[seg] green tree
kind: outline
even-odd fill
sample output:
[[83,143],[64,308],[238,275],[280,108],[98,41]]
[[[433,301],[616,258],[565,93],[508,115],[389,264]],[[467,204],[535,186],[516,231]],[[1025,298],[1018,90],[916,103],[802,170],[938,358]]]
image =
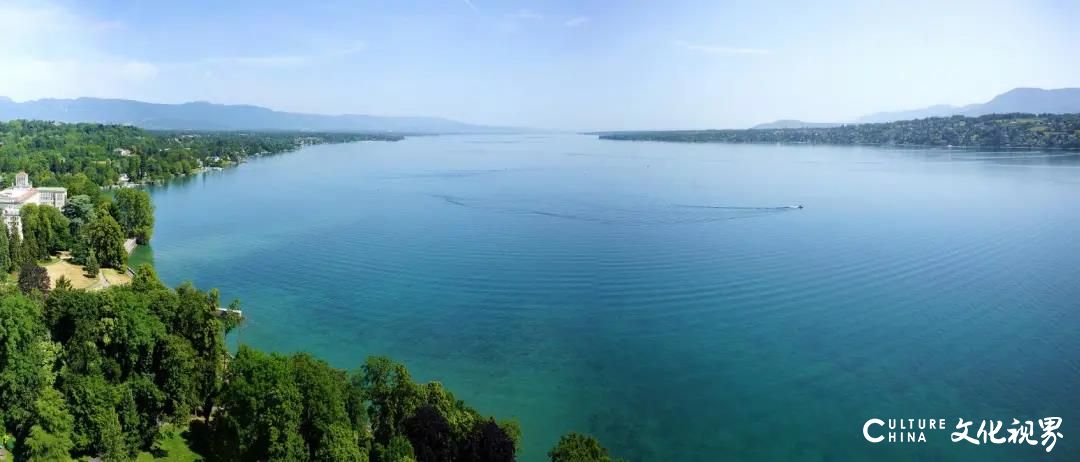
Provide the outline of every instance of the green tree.
[[12,267],[12,263],[10,249],[8,229],[6,225],[0,224],[0,272],[5,272]]
[[515,453],[521,448],[522,431],[519,423],[515,418],[498,422],[498,425],[508,437],[512,440]]
[[[186,424],[195,408],[216,397],[220,380],[217,374],[224,361],[223,328],[208,311],[209,296],[186,285],[172,291],[154,281],[137,289],[131,286],[114,286],[102,291],[66,290],[53,292],[46,300],[46,321],[57,344],[62,344],[65,374],[60,382],[71,404],[76,423],[76,452],[91,455],[112,454],[112,458],[125,458],[135,450],[149,450],[160,433],[159,424],[167,422]],[[105,439],[103,444],[92,443],[91,439]],[[177,313],[173,318],[164,317]]]
[[66,278],[66,276],[61,275],[57,280],[55,284],[54,290],[69,290],[74,289],[70,280]]
[[330,426],[323,435],[322,441],[311,458],[312,461],[347,461],[368,462],[368,456],[366,447],[359,445],[356,436],[356,431],[346,426],[336,424]]
[[300,433],[301,415],[303,410],[301,394],[294,379],[289,360],[283,356],[263,353],[241,346],[235,358],[230,362],[228,378],[222,390],[219,402],[220,408],[213,420],[212,438],[217,446],[216,451],[221,459],[229,460],[292,461],[308,458]]
[[124,292],[120,298],[119,293],[114,295],[109,302],[112,306],[95,324],[92,331],[98,338],[98,348],[113,362],[112,371],[107,371],[106,377],[112,381],[132,380],[132,376],[153,373],[154,355],[157,344],[167,333],[166,327],[149,309],[142,300]]
[[86,265],[89,254],[91,250],[90,244],[85,232],[87,228],[83,227],[80,231],[80,234],[75,236],[73,245],[71,251],[71,262],[77,264]]
[[166,398],[164,393],[152,382],[146,374],[137,374],[132,376],[119,388],[122,398],[120,416],[123,430],[129,446],[141,449],[147,449],[151,447],[159,433],[159,423],[165,421],[166,416],[165,411]]
[[34,258],[26,252],[22,239],[17,231],[12,231],[9,235],[9,241],[10,269],[13,270],[20,268],[24,264],[34,262]]
[[510,435],[491,418],[477,423],[472,431],[463,443],[459,453],[459,459],[481,462],[513,462],[515,458],[515,439]]
[[420,400],[424,403],[433,407],[438,410],[440,414],[446,418],[451,428],[454,438],[458,440],[464,440],[473,429],[477,422],[481,421],[482,417],[479,413],[465,405],[463,401],[456,399],[453,394],[444,388],[440,382],[433,381],[419,386]]
[[548,452],[551,462],[613,462],[614,460],[608,455],[608,450],[601,445],[598,440],[590,436],[572,432],[562,436],[556,446]]
[[88,277],[97,278],[99,274],[100,270],[100,265],[96,257],[96,253],[91,249],[87,257],[86,258],[84,268],[85,272]]
[[124,247],[124,234],[116,220],[107,214],[102,214],[94,221],[87,225],[85,233],[88,244],[101,266],[123,270],[127,257],[126,251]]
[[71,235],[76,237],[80,235],[83,227],[96,219],[97,213],[94,200],[90,196],[84,195],[77,195],[69,197],[63,209],[63,215],[69,219]]
[[24,293],[28,294],[35,290],[39,291],[42,293],[48,293],[51,288],[51,283],[47,271],[42,267],[34,263],[26,263],[20,269],[18,283],[20,290]]
[[417,462],[411,444],[407,438],[400,435],[398,435],[391,438],[387,444],[376,443],[373,452],[375,462]]
[[364,394],[365,400],[369,402],[368,413],[376,442],[386,443],[394,436],[403,434],[404,421],[413,414],[421,402],[418,386],[413,382],[405,366],[388,358],[387,357],[369,357],[359,371],[353,375],[352,381]]
[[140,291],[146,291],[166,289],[165,285],[160,281],[154,268],[148,264],[141,264],[136,270],[131,284],[133,289]]
[[85,173],[76,173],[63,181],[63,185],[68,191],[69,201],[74,198],[81,196],[86,197],[92,202],[97,200],[101,195],[101,190],[98,184],[95,184]]
[[40,206],[33,204],[29,204],[22,207],[20,211],[25,251],[34,259],[47,259],[52,253],[70,248],[70,229],[69,221],[58,209],[48,206]]
[[145,191],[133,188],[122,188],[115,194],[114,199],[117,221],[120,225],[126,237],[135,237],[141,245],[148,243],[152,232],[154,221],[154,208],[149,194]]
[[[40,224],[36,219],[36,214],[28,222],[27,215],[32,215],[25,212],[21,212],[25,215],[22,218],[22,229],[23,233],[21,246],[24,260],[29,261],[37,261],[48,257],[46,242],[43,237],[39,239],[39,234],[46,231],[45,229],[39,228]],[[26,205],[23,210],[29,211],[34,209],[37,206],[31,205]]]
[[118,410],[122,410],[121,404],[122,398],[115,387],[100,376],[69,373],[63,377],[63,392],[67,399],[74,423],[72,436],[76,451],[94,455],[100,455],[106,460],[131,460],[137,448],[131,446],[125,436]]
[[294,378],[300,392],[303,411],[300,427],[300,433],[308,449],[310,460],[329,462],[342,459],[327,458],[348,455],[344,460],[355,460],[360,457],[358,450],[359,432],[364,430],[352,427],[347,409],[347,395],[349,387],[346,375],[342,371],[332,368],[325,362],[305,354],[295,354],[291,359]]
[[68,411],[63,395],[53,388],[45,387],[35,403],[35,422],[30,430],[28,438],[24,441],[25,451],[24,456],[30,461],[65,461],[71,459],[70,453],[74,446],[72,435],[74,428],[74,419]]
[[425,405],[417,409],[415,413],[405,421],[405,433],[411,444],[418,462],[435,462],[453,460],[456,447],[449,421],[433,406]]
[[[161,300],[168,293],[168,303],[153,303],[154,314],[164,322],[167,330],[188,339],[195,350],[198,361],[197,387],[203,400],[201,414],[209,417],[215,405],[213,398],[218,392],[224,378],[224,370],[223,365],[226,354],[223,318],[217,314],[215,305],[207,293],[199,291],[189,284],[184,284],[171,291],[151,289],[146,292]],[[142,274],[149,274],[144,270]]]
[[175,423],[182,424],[186,422],[186,418],[191,415],[202,402],[198,393],[197,378],[199,362],[195,351],[188,340],[175,334],[169,334],[157,344],[155,357],[154,378],[156,384],[165,394],[164,412],[168,415],[174,416]]
[[0,409],[0,422],[3,428],[21,438],[28,432],[37,413],[35,405],[41,390],[51,385],[50,375],[42,366],[51,364],[47,348],[48,343],[48,333],[41,317],[41,308],[38,303],[22,295],[7,293],[0,300],[0,402],[5,403]]

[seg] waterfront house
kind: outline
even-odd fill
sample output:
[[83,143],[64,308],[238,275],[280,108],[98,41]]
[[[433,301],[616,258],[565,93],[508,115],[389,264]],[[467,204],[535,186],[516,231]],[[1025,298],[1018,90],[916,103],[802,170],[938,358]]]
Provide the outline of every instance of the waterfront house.
[[20,209],[25,205],[29,204],[46,205],[61,209],[66,205],[67,193],[66,187],[33,187],[26,172],[18,172],[11,187],[0,191],[0,214],[9,231],[18,233],[22,236]]

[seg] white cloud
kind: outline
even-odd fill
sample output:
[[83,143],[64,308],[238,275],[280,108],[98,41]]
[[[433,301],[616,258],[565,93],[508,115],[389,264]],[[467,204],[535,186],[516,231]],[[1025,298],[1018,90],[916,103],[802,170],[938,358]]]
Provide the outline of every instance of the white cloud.
[[578,16],[569,19],[563,24],[567,27],[578,27],[582,26],[586,24],[590,21],[590,18],[583,16]]
[[[96,97],[152,97],[167,89],[170,95],[192,94],[197,96],[219,80],[208,76],[233,75],[245,70],[256,74],[267,69],[292,69],[349,57],[368,49],[365,42],[318,41],[313,38],[295,49],[280,53],[169,60],[145,60],[111,50],[108,44],[132,32],[126,24],[77,15],[71,10],[52,4],[12,3],[0,0],[0,95],[25,100],[53,97],[64,98],[85,96]],[[183,82],[183,88],[177,88],[177,82]]]
[[692,43],[680,40],[673,40],[673,44],[687,50],[710,54],[723,55],[758,55],[769,54],[771,50],[756,48],[747,48],[709,45]]
[[107,35],[124,28],[123,23],[79,17],[68,10],[54,5],[0,3],[0,70],[0,92],[17,99],[29,99],[45,97],[111,96],[154,79],[159,75],[158,66],[153,63],[103,52],[99,45]]
[[475,5],[473,4],[471,0],[463,0],[466,5],[472,10],[475,12],[479,13],[479,11]]

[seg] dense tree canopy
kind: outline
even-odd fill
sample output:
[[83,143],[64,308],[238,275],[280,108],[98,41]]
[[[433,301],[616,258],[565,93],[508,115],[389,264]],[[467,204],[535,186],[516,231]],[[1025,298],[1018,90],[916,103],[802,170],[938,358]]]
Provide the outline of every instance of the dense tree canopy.
[[70,222],[57,208],[45,205],[26,204],[20,209],[23,237],[24,252],[34,259],[45,259],[55,252],[68,249],[71,243]]
[[97,202],[97,187],[118,184],[123,174],[132,181],[143,182],[161,181],[176,176],[189,174],[203,167],[214,167],[239,162],[250,156],[288,152],[308,144],[335,143],[368,140],[396,141],[402,138],[396,135],[348,133],[228,132],[152,132],[126,125],[68,124],[39,121],[15,120],[0,123],[0,173],[6,173],[4,182],[10,183],[10,174],[20,171],[28,172],[37,186],[63,186],[68,188],[70,196],[87,195]]
[[454,439],[451,427],[445,416],[429,404],[420,407],[405,422],[405,434],[414,450],[414,455],[419,462],[452,460],[454,455]]
[[123,230],[125,237],[136,238],[140,244],[148,244],[154,222],[154,209],[149,194],[145,191],[132,188],[124,188],[116,192],[113,201],[115,218]]
[[9,229],[5,226],[0,229],[0,272],[6,272],[12,270],[13,267],[10,250],[9,235]]
[[[0,333],[0,344],[9,344],[15,338],[28,342],[15,357],[36,365],[32,370],[20,367],[21,361],[0,363],[3,373],[19,378],[9,382],[20,386],[6,385],[0,380],[0,395],[23,395],[29,409],[12,409],[3,415],[5,427],[21,441],[16,451],[46,460],[62,460],[61,455],[96,455],[108,460],[130,460],[139,452],[152,446],[163,422],[186,423],[197,406],[213,398],[220,383],[216,374],[225,358],[224,325],[209,294],[184,285],[172,291],[158,282],[144,281],[138,288],[117,286],[99,292],[57,287],[43,302],[12,293],[2,294],[0,313],[7,320],[8,311],[20,313],[9,321],[21,323],[23,330],[5,329]],[[144,279],[153,274],[141,269]],[[173,313],[183,313],[183,321]],[[213,386],[200,386],[209,381]]]
[[515,448],[516,444],[513,438],[504,428],[499,426],[495,421],[489,419],[477,423],[466,438],[459,452],[458,460],[465,460],[483,462],[510,462],[515,460]]
[[572,432],[562,436],[556,446],[548,452],[551,462],[615,462],[608,453],[608,450],[602,446],[596,439],[590,436]]
[[16,460],[60,460],[90,457],[126,461],[156,446],[168,424],[186,426],[193,416],[201,416],[201,439],[191,443],[209,460],[268,461],[515,461],[519,432],[515,423],[499,423],[480,415],[437,383],[415,383],[404,366],[384,357],[370,357],[351,374],[306,354],[267,354],[242,345],[234,356],[229,356],[223,339],[235,323],[218,311],[220,304],[216,291],[202,292],[186,284],[170,290],[159,281],[150,266],[142,266],[129,286],[113,286],[96,292],[59,286],[46,296],[28,296],[0,287],[0,399],[7,403],[0,411],[0,423],[15,439]]
[[69,196],[62,211],[63,215],[68,218],[70,226],[70,232],[71,236],[80,236],[83,227],[96,219],[97,215],[97,207],[89,195],[84,194],[72,195],[69,190]]
[[687,142],[766,143],[799,143],[814,144],[975,147],[992,148],[1012,147],[1029,148],[1080,148],[1080,114],[993,114],[977,117],[952,116],[882,123],[852,124],[823,128],[655,131],[600,133],[600,139]]
[[305,451],[304,442],[300,434],[300,423],[303,410],[301,392],[294,379],[289,358],[278,355],[271,355],[242,347],[230,365],[229,375],[220,397],[223,408],[214,420],[213,437],[218,455],[225,460],[260,461],[277,460],[301,460]]
[[0,409],[0,419],[7,432],[19,437],[27,436],[32,426],[42,418],[35,408],[41,392],[51,385],[52,375],[50,369],[41,367],[55,360],[56,345],[50,342],[46,325],[42,319],[42,307],[36,302],[15,292],[0,298],[0,402],[6,403]]
[[96,258],[98,264],[103,267],[122,269],[126,263],[127,255],[124,245],[124,234],[118,223],[108,214],[102,214],[85,227],[84,235],[85,243]]
[[36,260],[26,250],[19,233],[14,231],[11,231],[8,236],[8,252],[10,264],[10,269],[16,269],[27,263],[32,263]]

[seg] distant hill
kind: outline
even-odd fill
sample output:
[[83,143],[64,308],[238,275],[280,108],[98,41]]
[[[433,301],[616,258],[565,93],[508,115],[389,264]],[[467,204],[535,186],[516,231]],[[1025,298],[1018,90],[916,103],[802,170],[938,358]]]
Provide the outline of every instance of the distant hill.
[[975,117],[958,116],[929,118],[882,123],[846,124],[837,127],[819,128],[718,130],[646,131],[614,132],[599,133],[599,138],[611,140],[705,143],[771,143],[941,147],[1015,148],[1036,149],[1080,149],[1080,114],[1049,114],[1011,113],[1007,114],[992,114]]
[[875,123],[957,115],[971,116],[972,117],[990,114],[1023,113],[1080,113],[1080,88],[1067,88],[1046,90],[1037,88],[1016,88],[993,98],[989,102],[962,106],[938,105],[916,110],[877,113],[858,118],[857,123]]
[[828,128],[843,125],[838,123],[822,123],[806,122],[798,120],[788,119],[778,120],[773,122],[760,124],[752,127],[752,129],[785,129],[808,128]]
[[932,117],[943,117],[957,114],[961,108],[949,105],[935,105],[926,108],[920,109],[901,111],[881,112],[868,115],[858,118],[856,123],[880,123],[904,120],[911,120]]
[[126,124],[148,129],[191,130],[287,130],[337,132],[384,132],[429,134],[446,133],[503,133],[521,131],[513,128],[475,125],[442,118],[424,117],[392,117],[348,114],[344,115],[328,115],[282,112],[251,105],[227,105],[204,102],[194,102],[179,104],[162,104],[120,99],[79,98],[75,99],[42,99],[18,103],[6,97],[0,97],[0,120],[25,119],[49,120],[63,122],[88,122]]

